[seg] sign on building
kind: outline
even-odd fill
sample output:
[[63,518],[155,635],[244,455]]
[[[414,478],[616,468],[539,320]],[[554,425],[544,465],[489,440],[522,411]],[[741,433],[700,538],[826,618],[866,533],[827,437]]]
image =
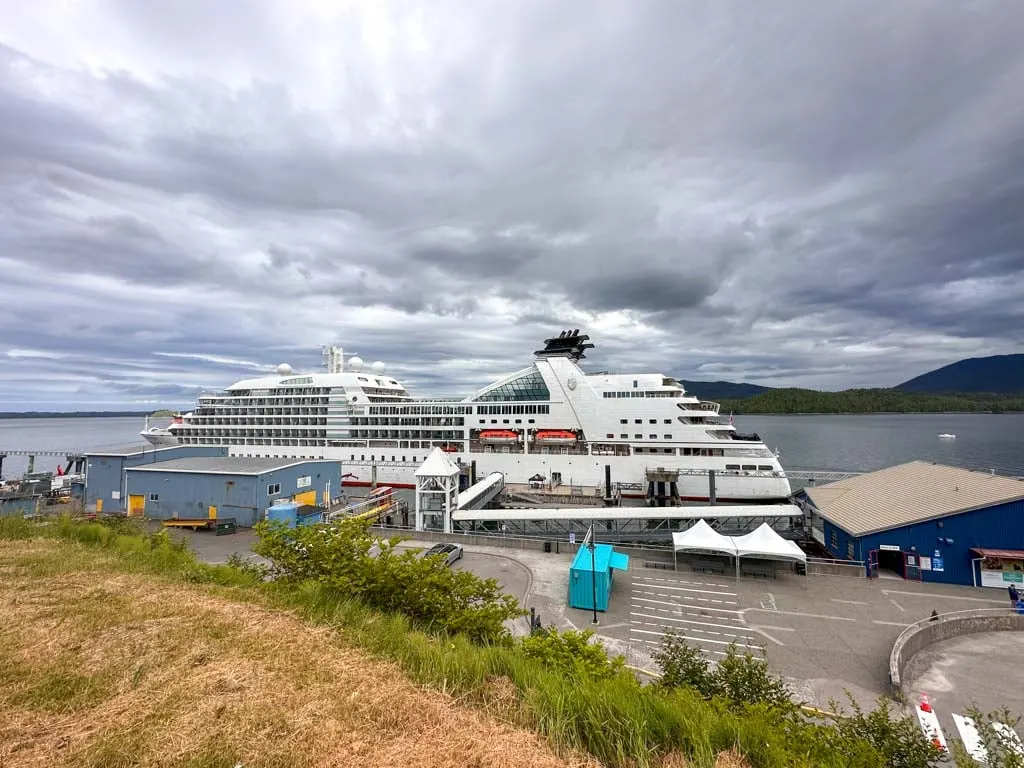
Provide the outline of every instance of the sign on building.
[[311,486],[311,476],[302,476],[297,479],[297,488],[305,488]]

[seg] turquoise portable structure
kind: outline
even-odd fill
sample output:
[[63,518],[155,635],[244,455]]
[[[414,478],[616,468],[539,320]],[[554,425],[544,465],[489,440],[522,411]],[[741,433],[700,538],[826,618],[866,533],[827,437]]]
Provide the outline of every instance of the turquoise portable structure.
[[569,588],[569,606],[575,608],[593,610],[596,596],[596,610],[607,611],[613,582],[613,570],[628,570],[629,558],[626,554],[614,551],[613,546],[606,544],[595,544],[593,554],[588,546],[581,546],[575,556],[570,569]]

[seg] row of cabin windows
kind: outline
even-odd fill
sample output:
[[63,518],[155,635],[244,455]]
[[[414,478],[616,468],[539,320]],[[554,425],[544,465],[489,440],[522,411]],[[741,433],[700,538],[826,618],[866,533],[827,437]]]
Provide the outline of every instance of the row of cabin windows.
[[[634,439],[643,439],[643,435],[640,433],[634,433]],[[657,434],[650,434],[648,439],[654,440],[658,439]],[[664,434],[663,439],[669,440],[673,439],[671,434]],[[615,435],[612,433],[607,433],[605,438],[614,439]],[[628,434],[624,433],[619,435],[620,439],[628,439]]]
[[547,404],[541,404],[539,405],[483,405],[477,407],[477,414],[549,414],[551,407]]
[[730,464],[726,464],[725,469],[728,471],[774,471],[774,467],[770,465],[750,465]]
[[[672,419],[664,419],[663,424],[673,424]],[[655,419],[649,419],[649,424],[657,424],[659,420]],[[620,419],[620,424],[625,424],[629,423],[629,419]],[[643,419],[635,419],[634,422],[636,424],[643,424]]]
[[[484,419],[480,419],[478,423],[481,425],[485,425],[488,421]],[[516,424],[522,424],[522,419],[515,419],[514,422]],[[535,424],[535,419],[528,419],[527,422],[529,424]],[[490,422],[492,424],[497,424],[499,420],[495,419],[491,419]],[[502,422],[504,424],[509,424],[511,420],[507,419],[503,419]]]
[[682,391],[644,391],[634,390],[632,391],[623,391],[603,392],[603,397],[607,399],[645,397],[682,397]]
[[[370,455],[370,461],[377,461],[377,455]],[[361,461],[366,461],[366,456],[361,454],[358,459]],[[412,460],[413,464],[418,462],[418,458],[413,455]],[[350,461],[356,461],[355,453],[350,456]],[[392,455],[390,459],[392,463],[396,461],[396,456]],[[382,454],[379,459],[384,462],[387,458]],[[407,456],[401,456],[401,462],[406,462]]]

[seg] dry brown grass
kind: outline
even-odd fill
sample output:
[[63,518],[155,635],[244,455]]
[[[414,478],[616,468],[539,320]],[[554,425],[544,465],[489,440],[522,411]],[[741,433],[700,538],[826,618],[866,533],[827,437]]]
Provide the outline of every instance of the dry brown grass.
[[290,616],[221,598],[204,588],[172,585],[144,576],[120,574],[97,556],[64,557],[70,548],[53,542],[0,542],[0,766],[97,766],[191,766],[195,768],[245,766],[538,766],[593,765],[585,758],[557,756],[539,736],[504,723],[500,718],[516,699],[507,681],[495,680],[481,697],[490,712],[481,712],[444,695],[416,687],[393,665],[338,645],[330,631],[313,628]]

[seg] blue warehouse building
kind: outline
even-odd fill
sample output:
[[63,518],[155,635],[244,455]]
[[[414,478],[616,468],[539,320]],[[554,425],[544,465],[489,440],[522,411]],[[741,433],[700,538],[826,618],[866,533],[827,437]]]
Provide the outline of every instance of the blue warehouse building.
[[303,505],[322,504],[341,488],[341,464],[337,461],[285,458],[205,457],[179,458],[125,468],[126,490],[130,513],[156,519],[218,519],[233,518],[239,526],[251,526],[264,518],[266,509],[277,501],[291,500]]
[[804,508],[813,537],[837,559],[864,562],[870,576],[882,571],[919,581],[1004,588],[1013,582],[1024,588],[1024,481],[985,472],[916,461],[820,486],[804,488],[795,499]]
[[205,456],[227,456],[227,448],[220,446],[173,446],[158,448],[148,444],[85,452],[86,460],[86,476],[85,505],[87,509],[108,513],[127,512],[127,494],[125,488],[125,469],[179,458]]

